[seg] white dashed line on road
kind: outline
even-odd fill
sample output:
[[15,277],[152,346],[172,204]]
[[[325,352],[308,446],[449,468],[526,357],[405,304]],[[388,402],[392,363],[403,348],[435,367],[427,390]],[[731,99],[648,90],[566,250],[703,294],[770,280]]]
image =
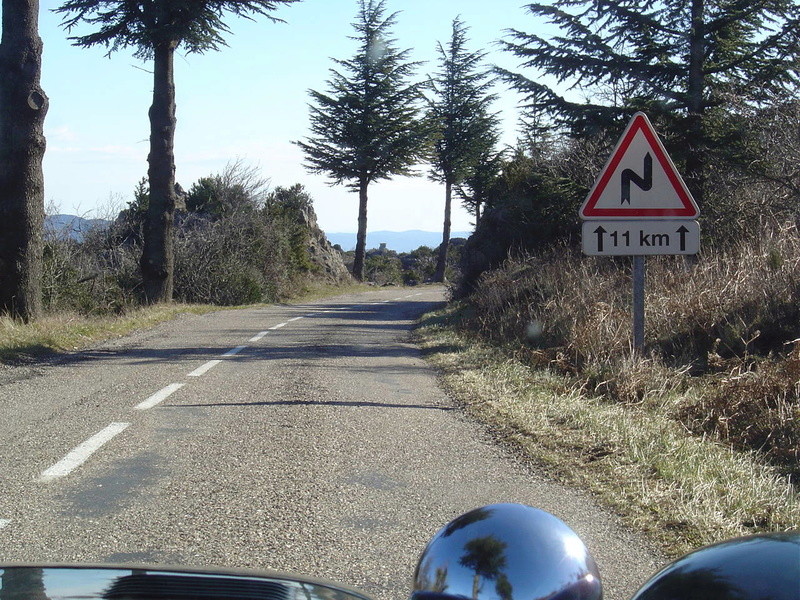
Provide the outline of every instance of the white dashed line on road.
[[260,341],[264,337],[270,332],[267,331],[262,331],[248,341],[252,343]]
[[299,320],[304,318],[304,316],[299,316],[292,318],[288,319],[287,323],[288,322],[291,322]]
[[243,350],[247,348],[247,346],[246,345],[242,345],[234,348],[222,354],[223,357],[227,357],[236,355],[237,354]]
[[151,408],[160,403],[172,394],[184,386],[186,384],[180,383],[174,383],[165,387],[134,407],[136,410],[146,410]]
[[69,453],[60,461],[43,472],[37,480],[41,482],[48,482],[63,477],[67,475],[80,466],[95,452],[105,444],[127,428],[131,423],[113,423],[78,446]]
[[187,375],[189,377],[198,377],[203,375],[209,370],[224,361],[220,360],[211,360],[196,369]]
[[287,325],[287,323],[282,323],[269,328],[269,330],[276,330],[281,328]]

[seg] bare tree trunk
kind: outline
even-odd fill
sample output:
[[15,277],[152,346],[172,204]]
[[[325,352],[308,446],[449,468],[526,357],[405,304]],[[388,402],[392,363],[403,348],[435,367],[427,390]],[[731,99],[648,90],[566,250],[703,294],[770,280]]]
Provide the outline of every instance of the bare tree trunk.
[[46,145],[42,128],[48,107],[48,99],[40,85],[42,42],[38,33],[39,0],[2,0],[2,38],[0,42],[0,158],[0,311],[27,321],[35,318],[41,313],[42,235],[44,212],[44,182],[42,163]]
[[176,113],[173,61],[176,41],[163,41],[154,46],[154,87],[153,102],[149,112],[151,128],[148,177],[150,190],[149,205],[144,227],[144,244],[140,265],[143,277],[144,297],[146,303],[167,302],[172,300],[174,266],[173,231],[175,204],[175,180],[174,137],[176,126]]
[[444,282],[447,263],[447,259],[449,247],[451,228],[451,216],[452,194],[452,182],[448,180],[445,184],[445,208],[443,228],[443,239],[439,249],[436,269],[434,277],[434,281],[439,282]]
[[704,0],[692,0],[691,9],[691,22],[689,55],[688,106],[688,151],[686,169],[686,180],[695,200],[702,210],[704,198],[704,184],[705,174],[703,117],[704,107],[704,75],[705,43]]
[[367,202],[368,198],[367,194],[368,182],[366,179],[361,179],[359,183],[359,204],[358,229],[353,270],[353,276],[359,281],[364,281],[364,274],[366,247],[367,223]]

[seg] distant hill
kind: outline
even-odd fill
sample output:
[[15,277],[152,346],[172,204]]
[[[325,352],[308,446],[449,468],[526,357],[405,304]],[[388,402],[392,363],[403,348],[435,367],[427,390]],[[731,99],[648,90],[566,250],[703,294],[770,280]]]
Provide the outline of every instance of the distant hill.
[[[410,252],[422,246],[427,246],[435,249],[441,242],[442,236],[441,232],[435,232],[417,230],[399,231],[381,231],[367,232],[367,250],[379,248],[381,243],[385,243],[388,249],[401,253]],[[87,232],[96,227],[107,227],[111,222],[103,219],[86,219],[74,215],[58,214],[45,217],[45,233],[46,237],[58,239],[70,238],[81,242]],[[344,251],[355,250],[356,240],[356,233],[325,233],[331,244],[339,244]],[[472,232],[460,231],[451,232],[451,238],[467,238]]]
[[[381,231],[367,232],[367,249],[378,248],[381,243],[385,243],[388,249],[393,250],[399,253],[409,252],[423,246],[435,248],[441,244],[442,233],[417,230],[401,231]],[[356,233],[326,233],[328,240],[334,245],[339,244],[344,251],[354,250],[356,245]],[[451,233],[451,238],[467,238],[472,232],[459,231]]]
[[100,219],[86,219],[72,215],[58,214],[58,215],[45,216],[44,229],[46,237],[58,239],[70,238],[78,241],[82,241],[86,233],[92,229],[98,227],[107,227],[111,221]]

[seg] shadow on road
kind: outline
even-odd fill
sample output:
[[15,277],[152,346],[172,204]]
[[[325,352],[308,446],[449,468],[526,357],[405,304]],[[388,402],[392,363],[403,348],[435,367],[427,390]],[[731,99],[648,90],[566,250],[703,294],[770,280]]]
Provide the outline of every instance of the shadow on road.
[[[223,359],[227,361],[312,360],[321,357],[419,357],[419,350],[401,340],[387,343],[365,339],[363,343],[328,344],[320,343],[319,337],[336,330],[347,329],[348,334],[357,338],[363,334],[367,337],[377,331],[411,331],[414,326],[412,321],[421,315],[443,305],[439,302],[394,301],[375,305],[361,305],[354,307],[331,304],[297,307],[296,317],[311,311],[315,314],[302,322],[303,331],[299,334],[292,326],[301,321],[293,322],[283,329],[271,331],[264,337],[261,345],[251,345],[236,355]],[[91,349],[62,357],[57,363],[67,366],[87,361],[120,361],[134,366],[155,362],[170,364],[184,363],[188,360],[208,360],[220,357],[232,348],[229,344],[200,347],[152,348],[144,347]],[[252,329],[224,329],[217,332],[218,336],[225,339],[240,338],[242,344],[257,333],[259,328],[267,329],[280,319],[271,313],[263,322],[255,323]],[[295,340],[282,344],[290,331]]]

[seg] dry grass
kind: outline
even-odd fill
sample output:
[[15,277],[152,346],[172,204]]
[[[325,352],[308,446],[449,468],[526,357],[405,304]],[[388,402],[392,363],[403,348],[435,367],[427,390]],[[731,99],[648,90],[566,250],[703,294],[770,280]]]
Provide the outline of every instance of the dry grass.
[[631,359],[630,269],[628,260],[586,258],[562,248],[543,255],[509,260],[502,269],[485,274],[477,291],[469,298],[462,326],[494,342],[515,344],[515,354],[529,364],[572,375],[573,389],[606,402],[636,405],[683,393],[681,404],[670,413],[678,424],[700,435],[708,435],[735,448],[757,450],[790,474],[800,475],[800,356],[791,348],[800,335],[800,236],[794,225],[765,231],[758,242],[729,250],[705,252],[697,264],[690,267],[679,256],[649,260],[646,300],[646,361]]
[[434,361],[444,369],[447,384],[472,412],[537,461],[549,463],[560,476],[594,491],[639,529],[649,531],[674,553],[741,534],[800,528],[800,506],[796,487],[800,470],[800,343],[800,237],[795,225],[765,230],[757,242],[724,251],[708,250],[691,266],[678,256],[648,259],[645,358],[631,356],[630,263],[628,259],[588,258],[566,248],[510,260],[501,268],[484,274],[476,291],[446,318],[429,320],[422,333]]
[[168,304],[136,309],[120,316],[88,316],[65,312],[47,315],[31,323],[26,323],[7,317],[0,317],[0,361],[6,362],[43,355],[54,352],[79,350],[101,341],[125,335],[135,330],[150,328],[161,322],[174,318],[182,313],[203,314],[219,308],[207,305]]
[[[32,323],[26,323],[6,317],[0,316],[0,362],[13,362],[56,352],[79,350],[105,340],[123,336],[135,330],[146,329],[184,313],[203,314],[214,311],[233,309],[242,307],[221,307],[217,306],[173,303],[132,309],[120,315],[89,316],[72,312],[51,313]],[[293,290],[294,296],[285,299],[295,302],[304,302],[374,289],[364,284],[333,286],[309,280]]]
[[368,291],[372,291],[376,288],[366,283],[360,283],[354,280],[350,283],[338,285],[334,285],[314,278],[302,278],[298,277],[284,294],[281,299],[287,301],[300,303],[323,299],[335,296],[359,293]]
[[739,448],[754,448],[800,481],[800,345],[795,345],[794,350],[782,360],[759,361],[756,366],[739,365],[731,373],[712,381],[698,400],[688,404],[681,410],[680,419],[691,431],[711,435],[723,442],[728,442]]
[[[583,393],[574,376],[535,368],[512,348],[483,343],[456,325],[460,315],[453,307],[445,317],[426,319],[418,335],[432,361],[443,370],[445,384],[472,415],[489,424],[500,438],[518,447],[533,461],[548,466],[555,475],[591,491],[625,517],[631,526],[658,539],[669,553],[675,556],[695,547],[739,535],[800,527],[800,501],[789,481],[754,453],[731,450],[710,438],[694,436],[673,417],[677,409],[691,399],[692,391],[679,392],[669,382],[658,384],[637,403],[615,403],[600,395]],[[653,364],[646,361],[634,366],[644,377],[653,371]]]

